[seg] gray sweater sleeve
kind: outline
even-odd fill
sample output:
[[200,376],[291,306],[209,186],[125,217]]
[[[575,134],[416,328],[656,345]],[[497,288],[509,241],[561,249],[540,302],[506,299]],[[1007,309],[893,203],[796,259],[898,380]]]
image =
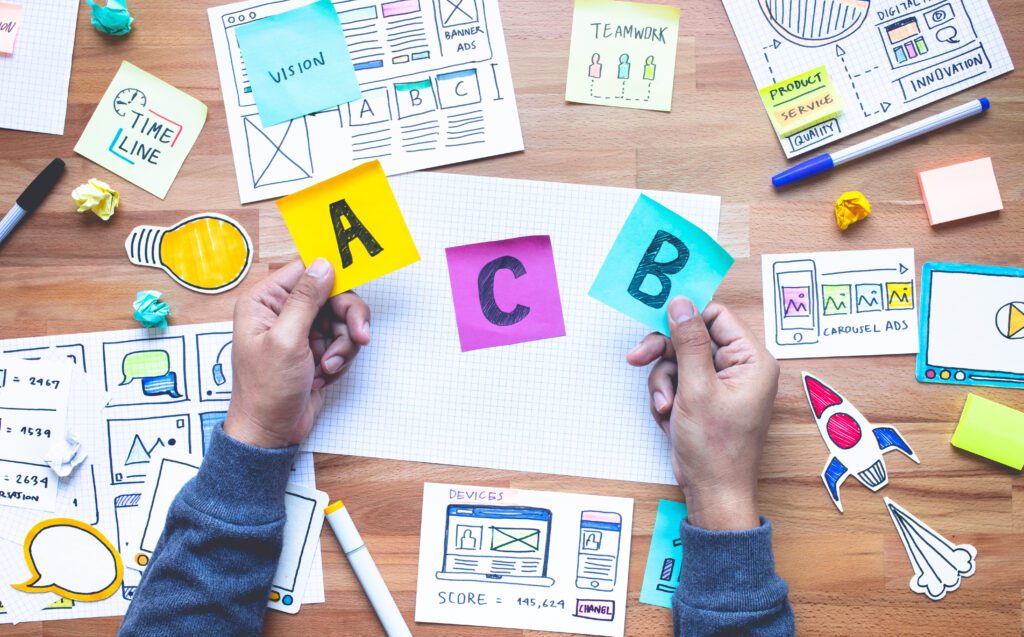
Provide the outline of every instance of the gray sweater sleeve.
[[681,523],[680,533],[683,549],[680,583],[673,599],[674,632],[676,636],[699,637],[710,635],[752,635],[760,637],[788,636],[795,634],[794,616],[788,598],[788,585],[775,571],[772,544],[772,527],[768,520],[762,518],[759,528],[742,531],[710,531],[692,526],[685,520]]
[[212,635],[219,637],[261,634],[268,596],[282,546],[285,517],[285,489],[298,446],[281,449],[258,449],[230,438],[218,426],[198,475],[183,487],[169,509],[166,525],[120,630],[121,636]]

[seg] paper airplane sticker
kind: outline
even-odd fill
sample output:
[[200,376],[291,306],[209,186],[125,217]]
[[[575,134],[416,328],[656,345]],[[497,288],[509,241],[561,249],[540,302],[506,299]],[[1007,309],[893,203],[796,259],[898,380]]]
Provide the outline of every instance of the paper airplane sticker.
[[888,483],[888,476],[883,458],[884,453],[896,449],[918,464],[920,460],[894,427],[874,426],[847,400],[816,378],[804,372],[803,377],[805,391],[820,432],[830,452],[830,457],[822,473],[822,479],[835,506],[842,512],[843,508],[839,493],[840,486],[851,473],[866,487],[873,491],[878,491]]
[[954,545],[889,498],[885,496],[884,500],[888,511],[899,534],[915,572],[909,582],[910,589],[916,593],[927,595],[933,601],[941,600],[946,594],[959,588],[962,578],[972,576],[975,571],[977,551],[973,545],[967,544]]

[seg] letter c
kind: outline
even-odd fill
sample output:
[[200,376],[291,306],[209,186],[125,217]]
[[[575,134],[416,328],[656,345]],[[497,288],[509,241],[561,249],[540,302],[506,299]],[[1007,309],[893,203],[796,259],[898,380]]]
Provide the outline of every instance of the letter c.
[[503,326],[511,326],[524,320],[530,311],[530,307],[519,304],[510,312],[506,312],[499,307],[494,295],[494,279],[499,270],[509,270],[516,279],[526,274],[526,269],[522,262],[513,256],[504,256],[495,259],[486,264],[478,274],[478,286],[479,298],[482,312],[486,319],[494,325]]

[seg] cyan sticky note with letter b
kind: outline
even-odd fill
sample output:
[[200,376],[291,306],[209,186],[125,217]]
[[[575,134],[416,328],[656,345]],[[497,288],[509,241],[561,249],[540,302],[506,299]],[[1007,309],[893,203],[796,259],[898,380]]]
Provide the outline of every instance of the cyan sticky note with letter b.
[[680,295],[690,298],[701,312],[705,307],[734,261],[727,251],[700,228],[646,195],[640,195],[601,268],[589,292],[590,296],[664,334],[668,334],[667,304],[670,299]]
[[318,0],[313,3],[241,26],[236,29],[236,37],[263,127],[271,126],[358,99],[361,94],[339,17],[331,0]]

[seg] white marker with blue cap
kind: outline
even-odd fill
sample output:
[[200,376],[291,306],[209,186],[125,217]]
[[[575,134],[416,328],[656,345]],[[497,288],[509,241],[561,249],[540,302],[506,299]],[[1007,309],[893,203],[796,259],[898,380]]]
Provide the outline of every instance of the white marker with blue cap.
[[772,177],[773,186],[778,188],[830,170],[838,166],[967,118],[981,113],[989,108],[990,104],[988,98],[979,98],[960,106],[892,131],[842,150],[817,156],[796,165]]

